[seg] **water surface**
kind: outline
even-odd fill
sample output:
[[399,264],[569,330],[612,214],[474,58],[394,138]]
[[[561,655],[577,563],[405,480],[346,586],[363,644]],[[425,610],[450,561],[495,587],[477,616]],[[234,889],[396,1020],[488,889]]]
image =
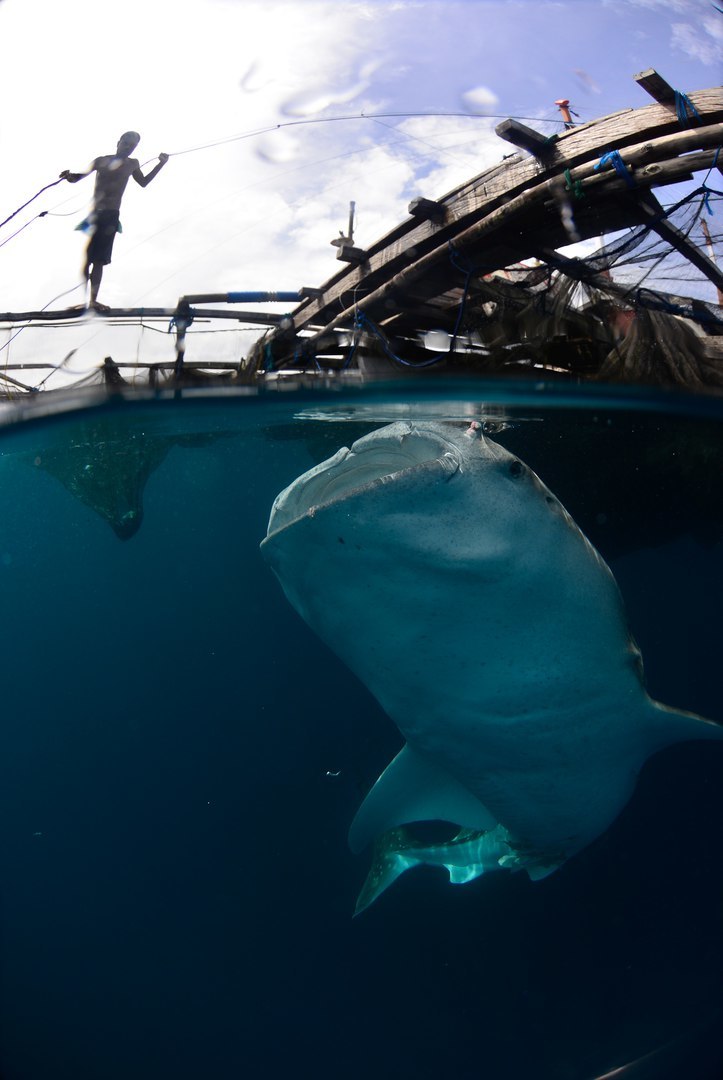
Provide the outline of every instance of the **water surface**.
[[[0,590],[4,684],[0,792],[2,981],[0,1062],[3,1080],[277,1076],[585,1080],[650,1053],[629,1076],[706,1080],[721,1076],[720,1018],[723,1007],[723,749],[706,743],[674,746],[646,764],[633,800],[607,834],[549,878],[533,884],[522,874],[495,874],[456,888],[429,867],[406,875],[359,919],[350,917],[369,862],[346,849],[346,829],[365,792],[401,743],[397,731],[365,689],[296,616],[258,552],[274,496],[298,474],[381,423],[400,418],[481,419],[491,434],[536,470],[607,559],[620,584],[654,698],[721,722],[723,408],[716,400],[494,384],[406,383],[367,390],[121,400],[27,419],[0,432]],[[122,517],[144,481],[142,522],[127,539],[119,538],[107,515]]]

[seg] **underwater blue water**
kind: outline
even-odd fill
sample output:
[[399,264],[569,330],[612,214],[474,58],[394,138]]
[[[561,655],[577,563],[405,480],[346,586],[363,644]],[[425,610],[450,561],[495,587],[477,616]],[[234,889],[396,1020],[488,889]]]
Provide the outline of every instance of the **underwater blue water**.
[[[362,916],[351,917],[368,866],[368,853],[353,857],[346,845],[347,828],[365,792],[402,743],[400,735],[366,690],[295,614],[259,553],[273,499],[297,475],[381,422],[403,416],[490,417],[499,438],[538,471],[601,551],[618,579],[644,659],[651,696],[722,722],[723,510],[720,497],[723,405],[680,399],[540,394],[467,385],[431,392],[409,383],[366,393],[299,393],[125,401],[28,420],[0,431],[0,586],[3,692],[0,738],[0,1076],[3,1080],[285,1077],[587,1080],[639,1058],[625,1077],[712,1079],[723,1075],[723,746],[680,744],[650,760],[624,813],[600,839],[543,882],[502,872],[453,888],[442,870],[423,868],[406,874]],[[167,454],[146,480],[143,524],[124,541],[92,504],[101,489],[86,476],[85,502],[58,479],[59,462],[82,472],[99,465],[99,442],[110,445],[99,466],[112,473],[115,447],[162,445]]]

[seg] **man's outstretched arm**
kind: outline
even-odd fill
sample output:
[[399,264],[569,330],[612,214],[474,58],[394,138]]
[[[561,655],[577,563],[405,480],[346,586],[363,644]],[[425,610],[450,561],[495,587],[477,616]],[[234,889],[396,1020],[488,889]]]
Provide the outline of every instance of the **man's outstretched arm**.
[[89,171],[78,173],[74,173],[68,170],[65,170],[59,174],[59,178],[67,180],[71,183],[75,183],[89,175],[94,169],[87,170]]
[[139,168],[132,173],[133,179],[142,187],[146,187],[155,177],[166,163],[170,155],[161,152],[158,156],[159,160],[157,165],[146,175],[144,176]]

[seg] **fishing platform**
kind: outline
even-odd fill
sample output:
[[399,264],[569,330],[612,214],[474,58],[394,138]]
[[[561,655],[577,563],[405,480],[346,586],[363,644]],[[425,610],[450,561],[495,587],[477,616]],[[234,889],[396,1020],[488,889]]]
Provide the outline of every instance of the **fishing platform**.
[[[109,322],[165,323],[174,331],[174,353],[167,362],[146,364],[107,357],[98,360],[98,380],[117,387],[141,379],[153,386],[201,379],[251,383],[300,374],[367,376],[434,371],[655,383],[699,389],[723,388],[723,272],[719,263],[722,229],[711,225],[723,197],[723,87],[683,94],[651,68],[633,77],[653,102],[638,109],[628,108],[587,123],[573,124],[567,100],[559,101],[564,130],[548,137],[514,119],[503,120],[494,131],[511,150],[500,162],[438,199],[421,194],[409,203],[407,218],[381,239],[362,246],[354,235],[354,203],[346,232],[330,242],[336,248],[337,272],[319,287],[281,293],[233,292],[182,296],[173,308],[110,309],[103,314]],[[187,352],[190,328],[205,320],[265,327],[246,354],[230,361],[195,361]],[[45,323],[59,328],[87,315],[84,308],[0,314],[0,328]],[[5,394],[28,390],[13,372],[49,365],[8,363],[0,368]],[[671,205],[663,206],[654,190],[685,183],[685,192]],[[247,307],[263,303],[285,304],[282,314]]]

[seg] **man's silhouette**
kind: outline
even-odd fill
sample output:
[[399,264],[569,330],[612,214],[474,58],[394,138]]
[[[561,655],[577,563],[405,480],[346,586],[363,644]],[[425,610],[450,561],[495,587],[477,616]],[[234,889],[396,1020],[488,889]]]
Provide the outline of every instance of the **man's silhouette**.
[[140,141],[140,134],[129,130],[120,137],[115,154],[96,158],[86,172],[73,173],[66,169],[59,176],[74,184],[95,170],[96,176],[92,211],[89,220],[92,230],[87,248],[83,273],[90,286],[90,305],[102,311],[103,305],[98,304],[97,299],[104,266],[110,263],[114,240],[119,227],[119,214],[121,202],[128,180],[131,176],[142,187],[146,187],[155,177],[168,160],[168,155],[164,153],[159,154],[159,163],[146,175],[141,172],[139,161],[129,156]]

